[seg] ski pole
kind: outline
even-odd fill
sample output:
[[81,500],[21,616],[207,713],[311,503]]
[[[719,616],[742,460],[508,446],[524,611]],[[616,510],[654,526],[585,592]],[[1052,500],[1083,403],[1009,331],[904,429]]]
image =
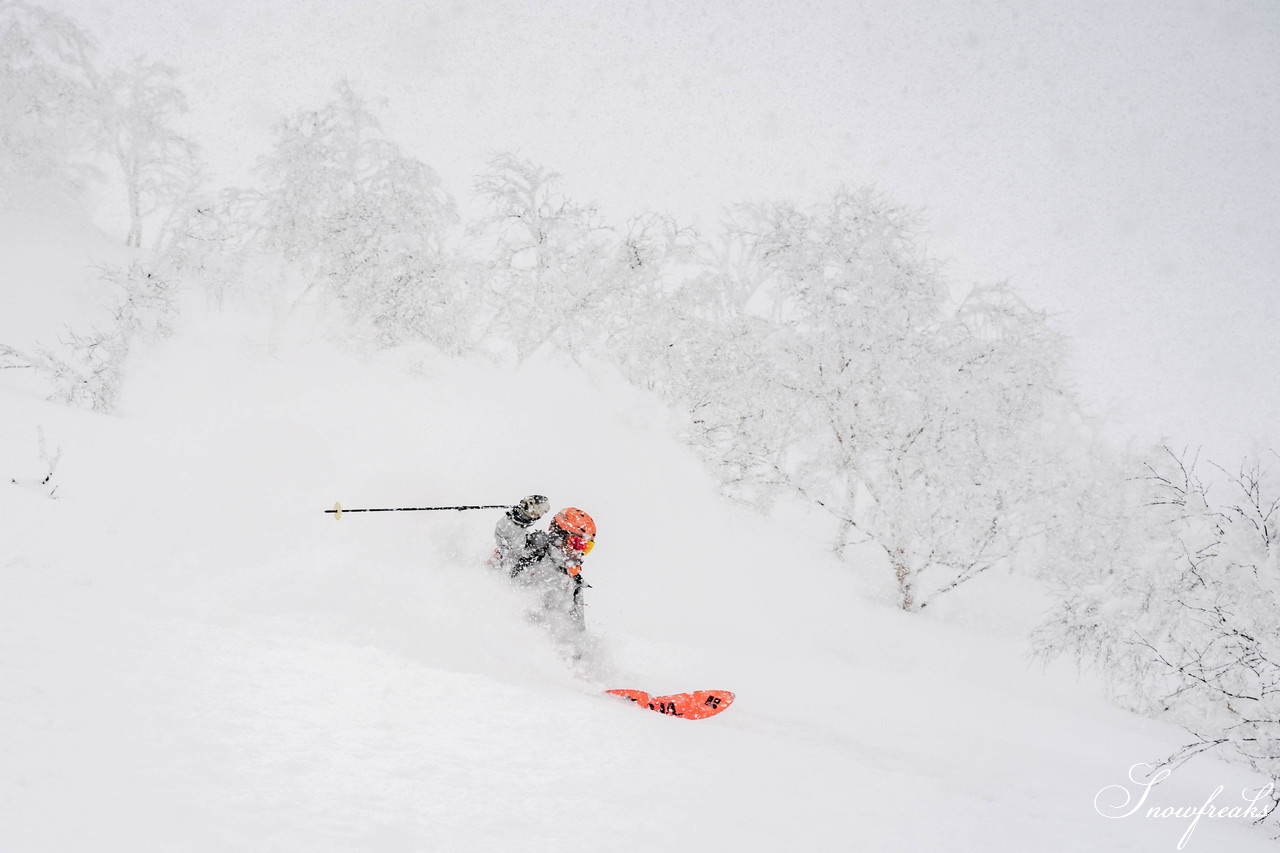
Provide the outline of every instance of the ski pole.
[[358,512],[435,511],[451,510],[455,511],[501,509],[508,509],[510,505],[478,505],[456,506],[406,507],[344,509],[339,503],[335,502],[333,509],[327,509],[323,512],[333,514],[336,520],[340,518],[342,514]]

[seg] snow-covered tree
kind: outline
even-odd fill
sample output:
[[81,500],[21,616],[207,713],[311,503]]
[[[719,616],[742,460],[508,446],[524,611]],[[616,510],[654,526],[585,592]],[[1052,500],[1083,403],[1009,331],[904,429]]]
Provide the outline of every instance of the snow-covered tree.
[[254,216],[261,198],[257,192],[234,188],[190,196],[171,210],[161,224],[150,254],[160,260],[161,266],[204,290],[211,304],[221,307],[232,294],[243,295],[256,277],[258,258],[253,257]]
[[1066,491],[1056,523],[1047,529],[1039,558],[1041,575],[1046,581],[1054,602],[1031,638],[1034,653],[1045,660],[1064,655],[1094,666],[1120,704],[1143,714],[1160,710],[1149,697],[1146,687],[1155,676],[1151,659],[1134,654],[1133,627],[1149,615],[1166,566],[1174,562],[1172,532],[1177,517],[1157,504],[1149,480],[1136,475],[1141,468],[1134,459],[1114,452],[1098,441],[1068,461],[1073,481]]
[[1010,565],[1022,550],[1038,542],[1049,527],[1060,524],[1061,504],[1072,497],[1071,456],[1079,455],[1081,440],[1079,406],[1065,379],[1065,344],[1042,313],[1029,308],[1006,284],[974,287],[952,318],[941,325],[940,374],[928,392],[924,431],[904,457],[915,460],[910,479],[895,475],[894,482],[912,485],[888,490],[895,516],[908,519],[909,536],[929,539],[929,560],[911,573],[911,590],[900,590],[925,606],[931,598],[997,565]]
[[101,147],[101,86],[93,62],[93,40],[68,18],[20,0],[0,0],[0,184],[6,191],[0,194],[6,200],[18,200],[22,187],[52,189],[74,196],[81,192],[94,173],[94,160]]
[[47,379],[52,387],[51,400],[106,413],[116,410],[123,387],[127,360],[135,344],[153,342],[172,333],[172,322],[177,315],[176,286],[171,279],[138,262],[134,262],[126,267],[102,267],[100,279],[111,291],[114,299],[110,313],[101,324],[88,330],[70,330],[57,348],[42,345],[27,353],[0,343],[0,366],[19,366],[33,368]]
[[674,342],[688,336],[679,302],[684,283],[702,271],[697,261],[701,241],[696,231],[670,217],[651,214],[632,218],[606,233],[607,244],[602,243],[598,263],[596,303],[585,325],[578,327],[579,345],[597,345],[602,353],[616,363],[631,382],[650,390],[669,383],[673,377],[665,364]]
[[1159,497],[1179,515],[1171,584],[1164,588],[1162,605],[1173,617],[1134,626],[1139,652],[1150,655],[1161,678],[1159,699],[1196,738],[1180,758],[1208,750],[1224,750],[1280,783],[1280,483],[1257,461],[1247,461],[1225,479],[1229,495],[1216,501],[1193,469],[1180,462],[1163,471],[1152,470]]
[[486,335],[514,348],[517,361],[523,361],[544,344],[552,342],[573,354],[598,337],[609,262],[617,238],[613,230],[606,227],[593,207],[576,204],[563,192],[559,175],[539,165],[507,152],[492,159],[485,173],[476,180],[475,189],[484,210],[468,226],[473,254],[485,258],[493,314]]
[[1132,480],[1124,499],[1093,515],[1099,523],[1079,532],[1079,540],[1098,551],[1099,563],[1077,560],[1074,572],[1063,572],[1055,608],[1036,634],[1037,651],[1046,658],[1066,654],[1097,668],[1129,707],[1179,722],[1195,739],[1168,760],[1177,763],[1209,750],[1237,759],[1280,783],[1280,488],[1273,471],[1256,460],[1248,460],[1232,473],[1218,468],[1217,482],[1207,482],[1196,472],[1196,462],[1166,451],[1145,464],[1146,475]]
[[912,610],[1010,557],[1023,541],[1040,534],[1056,488],[1052,420],[1073,405],[1059,375],[1061,346],[1040,315],[1028,310],[1002,288],[979,289],[956,314],[945,281],[918,247],[912,216],[874,192],[840,190],[825,204],[807,209],[783,202],[740,208],[719,271],[689,281],[680,293],[703,312],[691,327],[698,335],[675,342],[667,361],[682,362],[684,370],[668,369],[673,392],[693,411],[694,437],[735,492],[757,502],[788,492],[822,507],[836,519],[835,548],[842,553],[849,542],[878,544],[893,568],[903,609]]
[[142,246],[144,221],[155,214],[168,215],[194,190],[198,182],[197,146],[172,127],[174,119],[187,111],[185,95],[175,84],[176,71],[160,63],[137,60],[126,67],[112,71],[105,78],[105,123],[109,150],[123,180],[129,223],[126,244],[136,248]]
[[280,125],[275,146],[259,165],[265,182],[254,207],[250,245],[265,263],[270,256],[283,261],[276,299],[294,304],[314,294],[325,304],[339,306],[347,320],[366,326],[381,344],[421,338],[449,348],[456,344],[460,302],[452,289],[446,246],[457,217],[455,205],[432,168],[405,154],[382,134],[370,107],[346,84],[339,84],[337,98],[319,109],[296,113]]

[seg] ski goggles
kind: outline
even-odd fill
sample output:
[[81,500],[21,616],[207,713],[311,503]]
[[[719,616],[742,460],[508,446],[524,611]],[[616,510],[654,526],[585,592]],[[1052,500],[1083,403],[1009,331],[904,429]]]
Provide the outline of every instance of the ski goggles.
[[577,535],[571,534],[564,539],[564,545],[567,550],[579,553],[583,555],[589,554],[594,546],[594,540]]

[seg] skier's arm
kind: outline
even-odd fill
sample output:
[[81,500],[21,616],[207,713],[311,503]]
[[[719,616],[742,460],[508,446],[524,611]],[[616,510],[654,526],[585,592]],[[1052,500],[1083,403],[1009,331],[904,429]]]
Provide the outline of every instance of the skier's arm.
[[529,562],[546,547],[538,531],[528,531],[530,525],[549,510],[547,499],[539,495],[532,495],[523,499],[501,516],[495,526],[495,540],[504,563],[514,572]]
[[495,540],[501,554],[513,556],[518,555],[525,550],[528,534],[527,525],[521,525],[513,519],[509,511],[498,520],[495,526]]

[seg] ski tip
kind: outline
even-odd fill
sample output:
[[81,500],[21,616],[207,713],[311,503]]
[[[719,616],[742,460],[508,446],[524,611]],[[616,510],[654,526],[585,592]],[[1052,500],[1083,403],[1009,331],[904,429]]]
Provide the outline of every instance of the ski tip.
[[607,694],[617,696],[642,705],[647,705],[650,700],[649,694],[643,691],[627,689],[611,689],[604,692]]
[[705,691],[698,691],[692,694],[692,699],[684,716],[689,719],[700,719],[716,715],[727,709],[734,701],[736,697],[733,692],[725,690],[709,690]]

